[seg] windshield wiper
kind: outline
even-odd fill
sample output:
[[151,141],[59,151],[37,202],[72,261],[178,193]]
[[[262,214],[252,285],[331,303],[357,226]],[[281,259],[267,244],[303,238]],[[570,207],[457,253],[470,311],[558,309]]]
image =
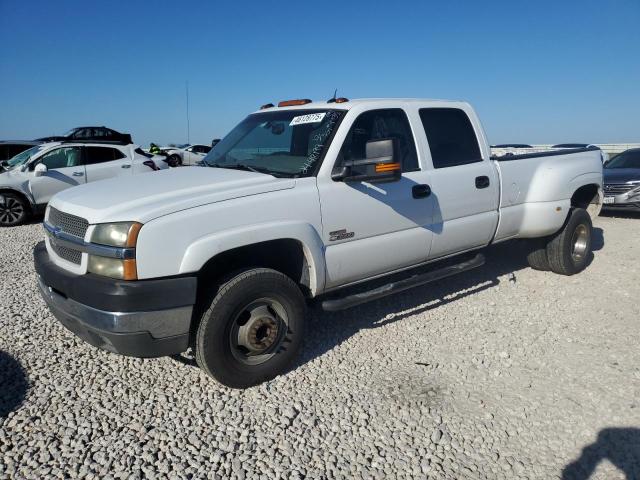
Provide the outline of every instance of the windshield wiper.
[[249,171],[256,173],[262,173],[274,176],[276,175],[268,169],[261,168],[257,168],[244,163],[232,164],[219,164],[213,163],[211,164],[207,164],[211,167],[218,168],[223,168],[240,170]]

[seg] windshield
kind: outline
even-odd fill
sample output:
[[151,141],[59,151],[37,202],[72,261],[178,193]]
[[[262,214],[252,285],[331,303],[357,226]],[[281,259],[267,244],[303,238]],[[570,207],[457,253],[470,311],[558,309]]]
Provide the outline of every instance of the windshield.
[[207,166],[226,168],[239,168],[271,174],[275,176],[296,177],[313,175],[317,164],[321,159],[344,112],[340,110],[285,110],[252,114],[240,123],[202,159]]
[[640,169],[640,150],[635,151],[630,151],[624,152],[618,155],[608,162],[605,166],[606,169],[621,169],[625,168],[634,169]]
[[11,168],[21,165],[29,161],[31,157],[40,151],[44,146],[36,146],[24,151],[13,157],[7,161],[7,165]]

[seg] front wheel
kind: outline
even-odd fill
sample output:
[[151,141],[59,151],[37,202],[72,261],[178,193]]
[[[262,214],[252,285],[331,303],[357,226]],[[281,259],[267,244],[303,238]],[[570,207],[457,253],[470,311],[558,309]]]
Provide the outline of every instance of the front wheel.
[[0,193],[0,227],[5,227],[21,225],[27,220],[29,213],[29,207],[26,201],[21,196],[10,193]]
[[302,339],[306,306],[302,293],[296,284],[286,275],[271,269],[255,268],[238,273],[221,285],[208,310],[203,316],[197,331],[195,345],[197,364],[209,375],[224,385],[233,388],[247,388],[271,379],[286,371],[298,353]]
[[173,154],[168,157],[167,162],[170,167],[177,167],[182,166],[182,160],[180,156],[176,154]]
[[565,225],[549,242],[546,249],[550,269],[556,273],[564,275],[572,275],[580,272],[585,269],[589,262],[592,254],[592,225],[591,218],[588,213],[583,209],[577,208],[572,210]]

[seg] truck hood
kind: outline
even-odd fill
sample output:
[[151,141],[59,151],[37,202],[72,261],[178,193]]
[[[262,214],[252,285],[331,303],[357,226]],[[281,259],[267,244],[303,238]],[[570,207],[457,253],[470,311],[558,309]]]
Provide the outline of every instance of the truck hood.
[[127,177],[120,177],[79,186],[64,191],[54,196],[49,204],[64,212],[86,218],[90,224],[123,221],[136,221],[145,223],[155,218],[182,210],[227,200],[291,188],[295,187],[295,179],[276,178],[266,174],[227,169],[204,167],[183,167]]
[[613,168],[609,169],[605,168],[603,171],[603,176],[604,184],[613,183],[618,184],[630,182],[635,181],[640,181],[640,169],[628,168]]

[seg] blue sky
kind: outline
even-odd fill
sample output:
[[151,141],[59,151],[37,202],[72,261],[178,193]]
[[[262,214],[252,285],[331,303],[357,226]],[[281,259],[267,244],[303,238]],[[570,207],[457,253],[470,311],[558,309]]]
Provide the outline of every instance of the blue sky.
[[262,104],[289,98],[327,99],[337,87],[340,95],[351,97],[419,97],[469,100],[477,109],[492,143],[617,142],[640,142],[640,0],[415,1],[309,2],[117,1],[101,2],[0,0],[0,138],[31,138],[58,133],[82,124],[102,124],[131,133],[138,144],[186,142],[185,81],[189,81],[191,142],[208,142],[227,133],[239,120]]

